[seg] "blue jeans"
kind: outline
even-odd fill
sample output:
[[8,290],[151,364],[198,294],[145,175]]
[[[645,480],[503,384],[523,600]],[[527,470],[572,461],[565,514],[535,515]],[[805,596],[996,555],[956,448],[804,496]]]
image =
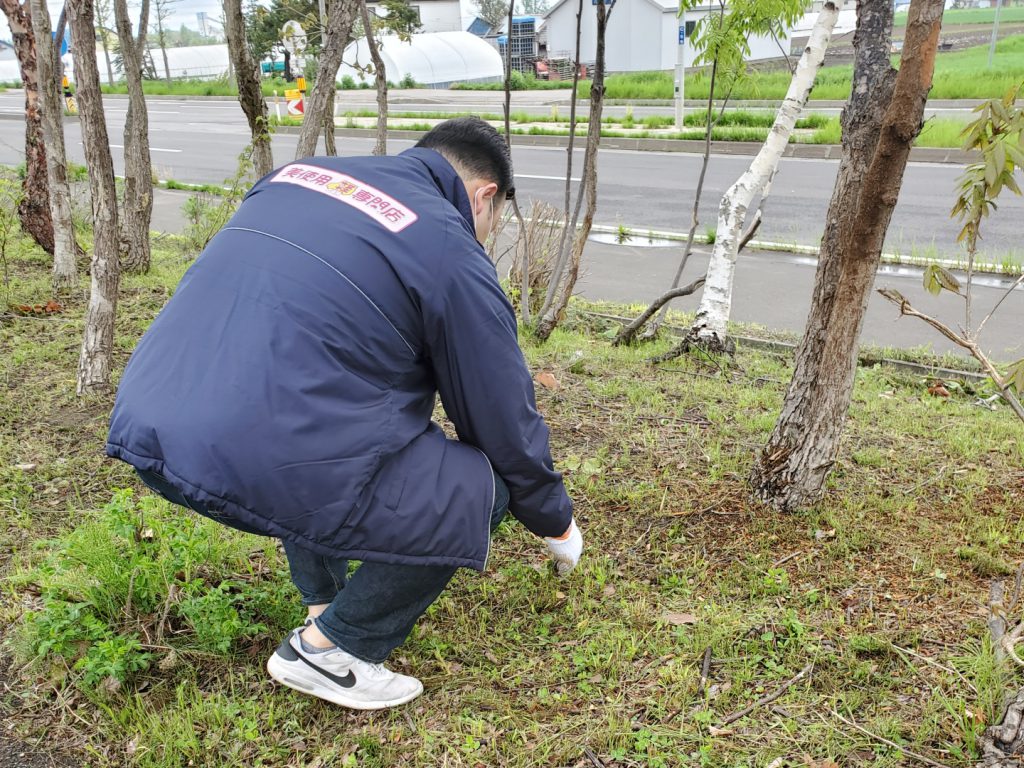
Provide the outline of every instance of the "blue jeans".
[[[418,566],[365,562],[349,578],[347,559],[323,556],[284,541],[292,581],[302,596],[302,603],[307,606],[327,604],[327,609],[315,620],[319,630],[340,648],[365,661],[376,663],[385,661],[392,651],[406,640],[415,623],[444,590],[458,568],[446,566]],[[223,522],[216,513],[186,499],[161,476],[147,471],[138,471],[143,482],[170,502],[189,508],[204,516]],[[502,479],[495,474],[495,495],[490,527],[493,534],[507,511],[510,493]]]

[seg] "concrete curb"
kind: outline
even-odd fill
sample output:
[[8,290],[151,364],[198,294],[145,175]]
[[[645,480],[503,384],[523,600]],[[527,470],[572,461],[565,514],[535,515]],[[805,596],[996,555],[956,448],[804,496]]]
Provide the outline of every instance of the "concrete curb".
[[[858,354],[858,365],[863,366],[883,365],[883,366],[929,378],[956,379],[978,382],[988,381],[990,377],[981,373],[928,365],[914,362],[874,356],[870,348],[861,347]],[[795,355],[798,347],[795,343],[729,334],[731,338],[740,346],[788,355]],[[611,320],[625,324],[631,322],[633,318],[586,310],[578,310],[584,314]],[[666,324],[661,327],[675,336],[682,337],[688,333],[688,329]]]
[[[923,268],[934,263],[950,270],[965,271],[963,263],[951,260],[922,258],[896,252],[882,252],[881,263],[886,264]],[[748,244],[749,249],[803,255],[817,258],[821,249],[817,246],[758,240],[751,240]],[[657,230],[641,227],[625,228],[636,234],[637,239],[641,240],[646,236],[683,242],[687,241],[688,233]],[[1020,275],[1004,273],[997,265],[985,263],[975,263],[975,272],[998,275],[1015,280]],[[620,234],[620,227],[593,223],[590,231],[605,234]],[[698,245],[709,247],[698,237],[695,241],[694,251],[699,251]]]

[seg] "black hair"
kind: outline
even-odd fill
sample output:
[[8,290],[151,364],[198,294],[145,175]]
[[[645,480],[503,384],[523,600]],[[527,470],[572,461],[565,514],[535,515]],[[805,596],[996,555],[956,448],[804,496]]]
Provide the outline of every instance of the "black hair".
[[515,193],[511,158],[508,145],[495,128],[477,116],[465,116],[447,120],[437,125],[419,140],[415,146],[437,151],[469,176],[495,182],[498,187],[498,195],[511,200]]

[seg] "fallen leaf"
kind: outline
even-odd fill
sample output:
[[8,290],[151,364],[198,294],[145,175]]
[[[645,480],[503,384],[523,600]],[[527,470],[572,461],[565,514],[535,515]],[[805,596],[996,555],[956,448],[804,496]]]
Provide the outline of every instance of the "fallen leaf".
[[555,595],[556,599],[560,600],[564,600],[566,599],[566,595],[565,593],[560,591],[556,591]]
[[25,472],[35,469],[37,465],[33,463],[24,463],[15,465],[15,469]]
[[828,539],[835,538],[836,534],[836,530],[832,529],[826,530],[819,529],[814,531],[814,538],[819,541]]
[[549,390],[556,391],[561,387],[560,382],[549,372],[543,372],[537,375],[536,380],[540,385]]
[[928,392],[933,396],[940,397],[950,397],[950,392],[941,382],[937,382],[928,388]]
[[697,623],[697,617],[691,613],[683,613],[672,612],[664,614],[663,619],[670,624],[678,626],[683,625],[692,625]]
[[595,674],[588,679],[588,682],[596,684],[603,682],[604,678],[601,674]]
[[728,728],[721,728],[714,726],[709,726],[708,730],[710,735],[713,737],[720,736],[725,736],[732,735],[733,731]]
[[615,585],[608,584],[602,591],[603,595],[607,597],[615,596],[616,590]]
[[112,695],[117,693],[121,689],[122,685],[121,681],[112,676],[107,676],[101,683],[99,687],[104,691]]

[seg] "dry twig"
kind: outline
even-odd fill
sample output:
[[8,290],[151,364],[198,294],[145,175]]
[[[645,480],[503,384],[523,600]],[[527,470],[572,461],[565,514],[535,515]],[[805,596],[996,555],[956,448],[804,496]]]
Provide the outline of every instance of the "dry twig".
[[810,662],[799,672],[792,678],[784,683],[772,693],[760,698],[747,707],[732,714],[723,719],[719,724],[718,728],[723,728],[753,712],[760,707],[773,702],[782,696],[785,691],[804,678],[813,670],[814,663]]

